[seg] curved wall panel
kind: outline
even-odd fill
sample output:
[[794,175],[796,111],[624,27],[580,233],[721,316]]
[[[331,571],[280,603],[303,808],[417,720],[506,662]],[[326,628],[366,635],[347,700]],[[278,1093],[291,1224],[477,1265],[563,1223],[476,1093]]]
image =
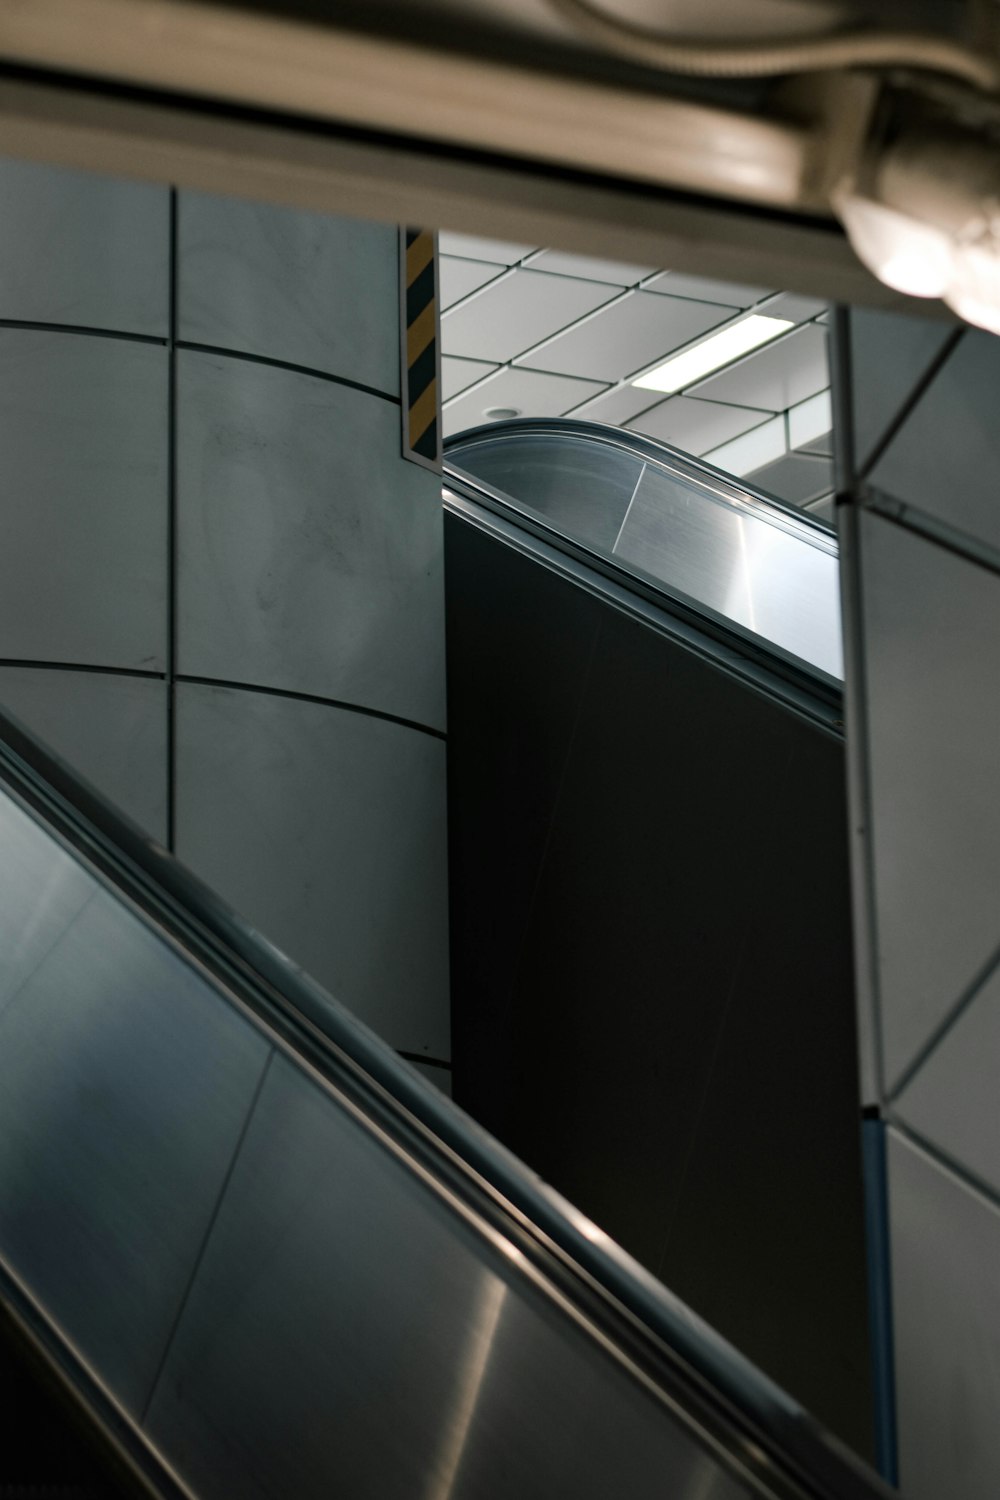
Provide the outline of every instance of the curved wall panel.
[[7,161],[0,168],[5,210],[0,237],[0,446],[3,486],[0,568],[0,703],[200,875],[396,1046],[445,1062],[449,1056],[446,922],[442,516],[438,476],[400,457],[398,235],[396,229]]

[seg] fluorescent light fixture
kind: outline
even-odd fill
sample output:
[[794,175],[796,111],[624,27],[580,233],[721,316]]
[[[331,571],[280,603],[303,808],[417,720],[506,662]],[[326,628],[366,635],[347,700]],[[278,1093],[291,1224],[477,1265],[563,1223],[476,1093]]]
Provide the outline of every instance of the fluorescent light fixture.
[[753,314],[726,327],[631,381],[635,387],[669,393],[676,392],[774,338],[795,325],[790,320]]

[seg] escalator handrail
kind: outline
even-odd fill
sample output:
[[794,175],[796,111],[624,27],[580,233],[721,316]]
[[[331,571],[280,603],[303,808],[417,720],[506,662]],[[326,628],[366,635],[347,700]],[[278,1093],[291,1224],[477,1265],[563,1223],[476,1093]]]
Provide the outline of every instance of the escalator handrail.
[[451,456],[464,449],[508,437],[560,437],[595,443],[624,452],[629,456],[654,465],[664,472],[697,486],[727,503],[751,510],[827,552],[836,555],[838,549],[835,529],[821,519],[767,494],[702,460],[660,440],[638,432],[591,420],[568,418],[515,418],[483,424],[453,435],[444,441],[445,471],[452,467]]
[[208,888],[58,760],[40,748],[12,718],[0,712],[0,784],[137,907],[146,920],[174,937],[253,1011],[264,1028],[276,1033],[335,1086],[356,1100],[418,1160],[431,1161],[438,1174],[562,1286],[574,1289],[580,1304],[658,1377],[665,1392],[684,1393],[695,1424],[725,1434],[742,1466],[785,1493],[835,1500],[874,1500],[891,1495],[864,1464],[649,1274],[405,1063],[395,1052],[240,918]]

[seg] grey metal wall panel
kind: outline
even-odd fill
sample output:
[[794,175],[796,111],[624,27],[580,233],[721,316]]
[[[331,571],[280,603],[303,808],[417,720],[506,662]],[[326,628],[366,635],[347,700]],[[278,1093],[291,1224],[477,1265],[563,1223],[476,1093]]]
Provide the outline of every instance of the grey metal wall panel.
[[95,895],[5,1010],[0,1021],[0,1250],[126,1408],[139,1413],[163,1354],[265,1063],[267,1044],[227,1005],[206,1003],[202,982],[191,968],[103,890]]
[[284,697],[180,683],[177,691],[177,854],[282,949],[396,1048],[446,1059],[450,1057],[445,810],[445,746],[441,740],[378,718]]
[[1000,1110],[998,1106],[998,1064],[1000,1060],[1000,970],[995,970],[935,1048],[893,1106],[894,1113],[1000,1196]]
[[31,163],[4,160],[0,162],[0,268],[0,318],[83,326],[164,337],[168,336],[169,263],[169,189]]
[[4,544],[0,554],[0,647],[3,657],[161,670],[165,662],[167,547],[167,349],[139,342],[0,328],[0,437],[4,474]]
[[994,1500],[1000,1488],[1000,1327],[996,1318],[1000,1288],[1000,1210],[890,1128],[888,1159],[900,1478],[900,1487],[907,1500],[939,1500],[946,1495],[962,1500]]
[[0,865],[0,910],[3,914],[3,940],[0,944],[0,1015],[50,951],[94,893],[93,881],[56,843],[40,843],[35,823],[8,798],[0,799],[0,845],[4,853]]
[[216,345],[315,368],[395,395],[399,394],[398,237],[395,227],[184,191],[179,196],[179,336],[185,340]]
[[178,562],[178,662],[181,673],[280,688],[359,704],[440,728],[444,721],[442,522],[439,477],[399,457],[399,408],[381,399],[305,375],[223,357],[184,352],[179,357]]
[[903,404],[915,389],[954,331],[953,326],[946,321],[907,316],[864,308],[852,308],[849,312],[850,394],[855,463],[859,472],[863,472]]
[[993,335],[969,330],[965,333],[868,476],[871,484],[994,547],[1000,549],[1000,506],[997,502],[997,474],[1000,467],[1000,437],[996,417],[996,396],[1000,375],[1000,345]]
[[997,895],[1000,884],[1000,804],[996,795],[1000,713],[996,666],[1000,658],[1000,577],[872,513],[860,515],[873,874],[879,962],[882,1038],[886,1087],[890,1088],[993,954],[1000,936]]
[[711,1493],[713,1500],[734,1500],[744,1489],[694,1446],[646,1394],[541,1300],[527,1295],[515,1264],[465,1229],[455,1214],[280,1057],[269,1073],[146,1424],[152,1438],[174,1457],[182,1476],[205,1500],[237,1494],[324,1500],[332,1493],[405,1500],[419,1494],[458,1500],[500,1495],[549,1500],[553,1495],[646,1497]]
[[161,843],[166,842],[167,770],[167,686],[164,680],[103,673],[0,665],[0,704],[98,790]]

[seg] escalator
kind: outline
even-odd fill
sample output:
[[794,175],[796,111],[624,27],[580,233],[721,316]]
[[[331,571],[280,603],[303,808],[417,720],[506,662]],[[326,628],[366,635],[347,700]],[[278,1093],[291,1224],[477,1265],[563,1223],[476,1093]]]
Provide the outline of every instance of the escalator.
[[891,1466],[891,1413],[877,1398],[890,1366],[884,1339],[871,1328],[869,1302],[881,1292],[861,1151],[836,542],[830,528],[681,453],[630,432],[575,421],[507,421],[456,436],[445,454],[454,1098],[855,1449]]
[[374,1497],[390,1500],[557,1496],[734,1500],[742,1495],[870,1500],[889,1492],[834,1439],[601,1230],[454,1106],[164,853],[146,841],[6,719],[0,729],[0,1281],[4,1338],[38,1361],[102,1452],[114,1491],[163,1496]]

